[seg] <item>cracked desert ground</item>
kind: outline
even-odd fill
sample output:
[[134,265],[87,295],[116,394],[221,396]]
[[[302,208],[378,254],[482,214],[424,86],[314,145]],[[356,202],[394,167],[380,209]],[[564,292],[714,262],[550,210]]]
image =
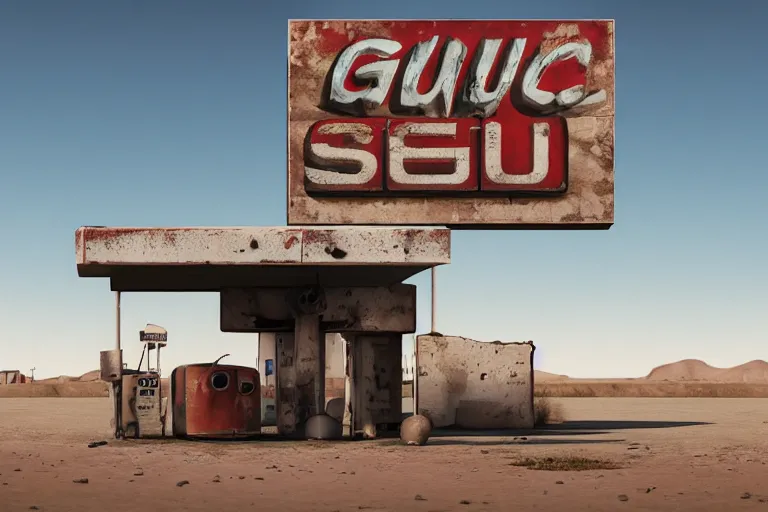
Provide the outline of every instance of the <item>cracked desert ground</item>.
[[[709,511],[768,510],[768,399],[650,398],[571,398],[554,400],[562,406],[566,422],[531,432],[436,433],[426,447],[404,447],[391,440],[328,443],[284,442],[214,443],[183,441],[114,441],[109,431],[110,404],[107,398],[0,399],[0,510],[86,511],[183,510],[386,511],[643,510],[704,510]],[[542,471],[511,465],[522,458],[575,456],[614,462],[620,468],[582,471]],[[106,440],[108,444],[89,449],[88,442]]]

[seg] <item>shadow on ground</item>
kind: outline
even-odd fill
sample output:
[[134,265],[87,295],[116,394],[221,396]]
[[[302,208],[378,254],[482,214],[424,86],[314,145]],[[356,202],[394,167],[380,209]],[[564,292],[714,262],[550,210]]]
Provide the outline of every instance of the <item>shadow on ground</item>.
[[549,426],[540,429],[545,432],[549,429],[564,430],[572,431],[575,430],[587,430],[592,429],[609,430],[646,429],[669,428],[687,427],[691,426],[710,425],[714,423],[706,422],[657,421],[621,421],[596,420],[592,421],[567,421],[563,423]]
[[705,425],[709,425],[713,423],[701,422],[651,421],[607,421],[597,420],[595,421],[570,421],[529,430],[469,430],[454,428],[441,428],[433,431],[432,437],[493,437],[548,436],[561,436],[609,434],[618,430],[641,429],[673,428]]
[[429,439],[427,446],[440,446],[455,445],[478,446],[520,446],[543,445],[575,445],[598,444],[613,444],[626,442],[626,439],[613,439],[609,440],[587,439],[558,439],[538,438],[514,441],[499,439],[490,440],[486,439],[473,439],[450,437],[440,437],[434,436]]

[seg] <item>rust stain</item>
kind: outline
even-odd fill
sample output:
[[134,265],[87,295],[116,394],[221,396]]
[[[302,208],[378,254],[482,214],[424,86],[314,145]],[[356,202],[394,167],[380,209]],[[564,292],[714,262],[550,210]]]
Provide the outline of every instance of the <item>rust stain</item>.
[[316,229],[309,229],[307,230],[303,230],[303,239],[305,244],[332,244],[334,240],[332,232],[328,230]]
[[83,236],[85,241],[113,241],[122,237],[134,235],[138,235],[157,236],[162,235],[170,243],[174,243],[178,232],[194,231],[197,228],[127,228],[95,227],[85,227],[83,230]]
[[[298,21],[289,23],[289,191],[289,224],[361,225],[412,224],[424,225],[423,219],[429,219],[431,225],[471,224],[522,225],[538,226],[556,223],[562,218],[574,218],[573,223],[606,226],[613,223],[613,194],[601,181],[613,181],[614,40],[613,22],[553,22],[542,33],[539,48],[544,53],[565,42],[593,40],[593,56],[584,76],[589,90],[603,89],[607,95],[605,105],[587,114],[563,114],[569,120],[569,189],[561,201],[548,198],[528,198],[511,200],[505,197],[428,198],[406,197],[394,201],[386,198],[309,198],[304,188],[303,151],[305,136],[311,125],[318,121],[335,117],[320,107],[326,77],[338,53],[351,42],[370,37],[402,39],[403,21]],[[571,137],[573,128],[578,129],[596,119],[604,119],[588,135],[591,145],[581,152],[579,137]]]
[[[177,368],[176,372],[183,368],[182,377],[178,379],[174,407],[174,421],[180,420],[181,429],[173,429],[177,435],[196,437],[239,437],[259,435],[261,423],[261,401],[259,372],[253,368],[231,365],[192,364]],[[226,376],[226,385],[220,384],[218,389],[214,388],[213,377],[218,374]],[[181,406],[180,394],[183,394],[184,407]],[[245,383],[250,383],[249,390],[243,387]]]
[[284,247],[286,250],[291,249],[294,244],[298,241],[298,237],[294,235],[293,235],[285,242]]

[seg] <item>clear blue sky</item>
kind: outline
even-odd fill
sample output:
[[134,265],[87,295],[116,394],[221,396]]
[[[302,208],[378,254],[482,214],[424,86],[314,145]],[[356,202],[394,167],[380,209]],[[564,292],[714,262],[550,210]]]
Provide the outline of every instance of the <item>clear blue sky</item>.
[[[514,1],[283,1],[279,2],[119,1],[1,1],[0,7],[0,367],[25,370],[35,366],[39,377],[81,373],[98,367],[98,351],[114,346],[113,295],[106,280],[76,277],[73,231],[81,225],[147,226],[282,225],[285,221],[287,19],[292,18],[615,18],[616,22],[616,225],[604,232],[455,232],[451,265],[439,270],[438,331],[486,340],[534,340],[538,368],[579,377],[640,376],[659,363],[694,357],[722,367],[767,357],[768,277],[766,135],[768,69],[764,64],[768,3],[755,0],[722,2]],[[219,333],[217,294],[126,294],[122,302],[127,362],[139,361],[138,330],[149,321],[168,327],[171,336],[164,367],[211,360],[228,351],[234,363],[255,364],[256,336]],[[429,330],[429,274],[419,275],[419,330]],[[153,208],[146,200],[148,193],[160,200]]]

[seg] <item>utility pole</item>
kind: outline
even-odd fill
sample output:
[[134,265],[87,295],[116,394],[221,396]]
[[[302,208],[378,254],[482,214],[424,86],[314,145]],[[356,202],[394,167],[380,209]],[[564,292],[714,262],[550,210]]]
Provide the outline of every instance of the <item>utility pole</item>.
[[34,367],[30,369],[31,377],[30,375],[31,382],[34,382],[34,371],[37,369]]

